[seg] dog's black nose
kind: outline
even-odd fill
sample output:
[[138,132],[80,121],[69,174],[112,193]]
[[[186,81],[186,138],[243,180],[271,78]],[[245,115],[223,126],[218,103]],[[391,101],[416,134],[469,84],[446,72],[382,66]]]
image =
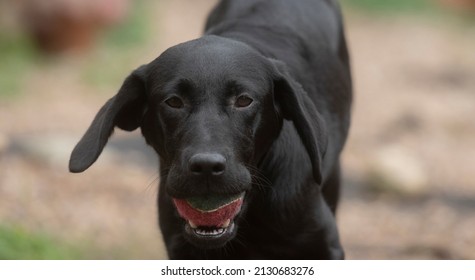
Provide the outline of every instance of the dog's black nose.
[[198,175],[220,175],[225,172],[226,165],[226,161],[225,157],[220,154],[216,153],[200,153],[192,156],[189,161],[189,169],[193,174]]

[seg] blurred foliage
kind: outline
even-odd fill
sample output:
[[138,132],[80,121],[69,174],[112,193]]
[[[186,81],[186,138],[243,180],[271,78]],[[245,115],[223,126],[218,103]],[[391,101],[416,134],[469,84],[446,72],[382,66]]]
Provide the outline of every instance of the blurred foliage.
[[10,97],[16,94],[20,90],[23,79],[34,63],[37,56],[35,49],[31,41],[26,36],[3,33],[0,33],[0,97]]
[[117,27],[113,29],[105,35],[105,40],[107,45],[113,47],[119,48],[128,47],[135,47],[141,44],[145,43],[146,39],[150,33],[148,12],[149,8],[149,2],[141,0],[135,0],[129,15],[126,21],[122,23]]
[[[126,74],[124,71],[130,71],[130,66],[141,53],[137,51],[137,47],[144,45],[150,33],[149,1],[143,0],[133,1],[129,15],[124,22],[115,27],[101,33],[96,46],[89,54],[81,54],[82,62],[78,70],[84,82],[93,86],[101,87],[116,84],[122,80]],[[22,86],[27,80],[28,74],[33,71],[37,71],[51,62],[57,62],[56,58],[50,55],[44,55],[37,50],[33,42],[26,33],[19,30],[11,31],[0,30],[0,99],[11,98],[22,94]]]
[[384,13],[390,13],[401,12],[410,13],[433,12],[437,10],[437,8],[434,0],[341,0],[342,3],[348,7],[371,12]]
[[83,259],[84,254],[81,250],[63,242],[57,240],[49,235],[42,233],[32,233],[20,228],[0,225],[0,259],[6,260],[7,259]]
[[146,44],[151,32],[150,27],[150,2],[143,0],[135,1],[129,16],[125,22],[105,34],[98,49],[93,55],[93,63],[86,64],[83,70],[83,79],[85,83],[98,87],[107,87],[111,85],[118,85],[131,70],[130,67],[141,53],[137,51],[137,48]]
[[0,260],[85,260],[90,259],[94,260],[101,259],[114,259],[118,260],[127,259],[150,259],[154,256],[144,255],[140,248],[132,241],[128,242],[124,239],[123,246],[108,247],[93,240],[85,239],[78,241],[65,240],[51,234],[39,231],[30,231],[18,225],[6,224],[0,224]]
[[344,9],[369,14],[372,16],[393,16],[410,15],[416,17],[423,17],[435,19],[438,21],[442,21],[445,23],[450,23],[462,28],[475,26],[475,18],[473,9],[465,10],[460,7],[457,8],[455,4],[450,5],[441,3],[443,1],[433,0],[340,0]]

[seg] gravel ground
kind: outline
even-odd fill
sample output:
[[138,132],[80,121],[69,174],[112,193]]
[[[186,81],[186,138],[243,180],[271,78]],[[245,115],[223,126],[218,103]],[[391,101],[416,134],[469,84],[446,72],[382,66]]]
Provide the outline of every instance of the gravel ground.
[[[343,156],[344,190],[338,217],[342,241],[349,259],[475,259],[475,146],[475,28],[424,19],[391,17],[382,18],[350,14],[346,23],[353,64],[355,98],[352,128]],[[156,197],[158,180],[155,160],[137,133],[117,132],[104,154],[92,168],[80,175],[66,172],[69,152],[87,127],[98,109],[114,92],[120,83],[101,88],[84,82],[79,70],[102,54],[98,51],[84,56],[65,56],[50,63],[38,65],[23,78],[22,97],[0,102],[0,218],[3,224],[19,224],[30,230],[44,231],[71,242],[97,247],[100,258],[166,258],[156,221]],[[200,34],[206,13],[215,1],[162,1],[156,7],[159,15],[152,30],[157,35],[135,53],[134,60],[124,67],[124,74],[144,62],[151,60],[168,46],[196,37]],[[108,65],[95,65],[106,70]]]

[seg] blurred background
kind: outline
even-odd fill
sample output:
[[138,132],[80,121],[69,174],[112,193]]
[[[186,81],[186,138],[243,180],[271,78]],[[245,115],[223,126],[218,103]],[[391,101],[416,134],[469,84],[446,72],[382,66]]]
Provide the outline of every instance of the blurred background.
[[[206,16],[216,0],[48,0],[0,0],[0,259],[162,259],[166,257],[157,224],[156,199],[158,180],[156,158],[137,132],[127,133],[117,131],[97,163],[84,174],[70,174],[66,168],[70,152],[104,102],[116,93],[126,75],[141,64],[149,62],[170,46],[197,37],[201,34]],[[338,217],[342,241],[349,259],[475,259],[475,0],[343,0],[343,5],[353,68],[355,95],[351,133],[343,155],[344,187]]]

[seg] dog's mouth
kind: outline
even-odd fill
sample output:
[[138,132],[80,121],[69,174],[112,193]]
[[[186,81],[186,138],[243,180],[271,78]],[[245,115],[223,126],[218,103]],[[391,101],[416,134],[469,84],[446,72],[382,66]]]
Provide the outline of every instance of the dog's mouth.
[[186,222],[185,227],[185,233],[190,241],[201,247],[220,247],[235,236],[236,228],[234,221],[241,209],[244,197],[244,192],[236,195],[211,195],[181,199],[174,198],[173,200],[179,214]]

